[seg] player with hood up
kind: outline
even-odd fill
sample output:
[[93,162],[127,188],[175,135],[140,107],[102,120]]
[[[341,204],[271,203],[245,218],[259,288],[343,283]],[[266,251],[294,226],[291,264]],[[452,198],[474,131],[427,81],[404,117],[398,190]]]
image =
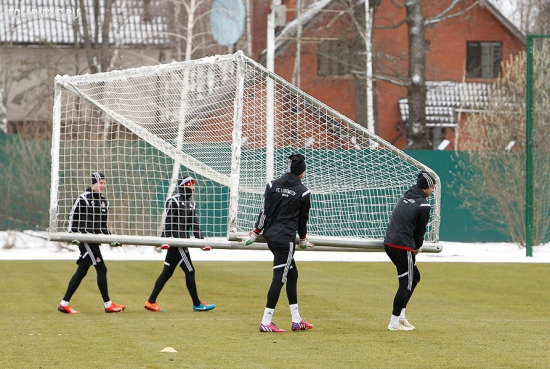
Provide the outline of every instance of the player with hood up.
[[[190,238],[189,232],[192,232],[196,239],[203,239],[198,218],[196,214],[195,203],[191,198],[195,189],[196,181],[191,177],[185,174],[179,182],[178,186],[171,197],[166,202],[165,222],[162,237],[185,238]],[[163,288],[174,272],[179,265],[185,274],[186,280],[186,285],[192,300],[194,311],[208,311],[215,308],[216,304],[208,304],[200,300],[198,294],[195,279],[195,270],[187,247],[171,247],[165,244],[160,248],[167,249],[167,254],[164,263],[163,271],[157,279],[152,292],[149,298],[144,305],[145,309],[155,312],[162,312],[164,311],[156,302],[158,296]]]

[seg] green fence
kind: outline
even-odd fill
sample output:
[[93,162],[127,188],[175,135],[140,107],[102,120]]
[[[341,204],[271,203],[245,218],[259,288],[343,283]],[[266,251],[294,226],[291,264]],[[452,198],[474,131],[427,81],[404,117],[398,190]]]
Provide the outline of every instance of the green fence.
[[[49,219],[50,165],[50,141],[38,141],[24,140],[16,135],[0,135],[0,170],[3,180],[3,197],[0,203],[0,230],[13,229],[23,230],[30,229],[47,230]],[[509,236],[486,228],[475,220],[475,214],[484,210],[480,208],[462,208],[460,199],[455,196],[455,190],[450,185],[455,178],[452,174],[456,169],[457,154],[450,151],[407,151],[409,155],[432,168],[440,176],[442,184],[442,197],[440,239],[446,241],[473,242],[506,242],[511,240]],[[221,229],[207,229],[205,233],[218,233],[226,227],[220,224]],[[214,210],[205,205],[206,214],[200,214],[207,217]],[[201,204],[208,204],[208,198],[200,199]]]
[[470,208],[467,209],[462,207],[462,202],[457,196],[458,189],[453,187],[453,181],[456,186],[456,178],[453,174],[458,170],[457,165],[457,160],[467,153],[448,151],[442,151],[413,150],[405,152],[409,155],[428,166],[438,174],[442,183],[440,239],[446,241],[475,242],[510,242],[512,241],[510,236],[488,228],[482,223],[476,220],[476,213],[485,211],[482,207]]
[[18,135],[8,135],[0,134],[0,175],[2,179],[1,183],[0,216],[0,230],[13,229],[25,230],[34,229],[44,230],[48,225],[49,213],[48,215],[49,203],[51,160],[51,141],[22,140]]

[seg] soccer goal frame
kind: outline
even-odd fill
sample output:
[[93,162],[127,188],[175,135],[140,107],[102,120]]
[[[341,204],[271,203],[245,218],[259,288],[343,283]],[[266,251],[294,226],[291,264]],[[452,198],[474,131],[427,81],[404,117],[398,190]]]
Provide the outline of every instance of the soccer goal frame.
[[[381,251],[384,231],[396,201],[414,183],[418,170],[428,171],[438,182],[431,199],[432,213],[423,248],[424,252],[439,252],[440,194],[439,178],[434,171],[348,118],[297,88],[239,51],[234,54],[209,57],[197,60],[80,76],[56,76],[53,118],[49,240],[104,243],[119,242],[123,244],[159,246],[166,243],[180,247],[211,247],[225,249],[267,249],[262,237],[252,246],[243,247],[237,240],[251,229],[260,210],[265,183],[285,172],[287,155],[300,152],[306,156],[307,168],[304,183],[312,192],[312,208],[308,238],[318,246],[311,250]],[[178,178],[185,171],[204,184],[194,196],[202,222],[207,228],[205,240],[161,238],[164,203],[176,187]],[[108,188],[106,196],[112,203],[108,223],[113,235],[71,233],[66,229],[69,206],[88,184],[89,174],[96,170],[107,171]]]

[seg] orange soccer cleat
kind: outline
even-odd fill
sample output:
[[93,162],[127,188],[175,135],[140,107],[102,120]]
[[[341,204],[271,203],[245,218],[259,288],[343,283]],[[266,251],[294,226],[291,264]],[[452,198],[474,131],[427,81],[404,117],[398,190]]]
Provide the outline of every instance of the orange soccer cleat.
[[65,306],[59,305],[57,309],[58,309],[59,312],[69,314],[79,314],[79,311],[76,310],[70,307],[69,305]]
[[117,313],[122,311],[127,308],[126,307],[125,305],[119,305],[113,302],[112,302],[110,307],[106,308],[105,307],[105,312],[108,313]]
[[165,312],[165,310],[160,307],[156,302],[152,303],[151,303],[148,301],[146,301],[144,305],[144,308],[147,310],[155,312]]

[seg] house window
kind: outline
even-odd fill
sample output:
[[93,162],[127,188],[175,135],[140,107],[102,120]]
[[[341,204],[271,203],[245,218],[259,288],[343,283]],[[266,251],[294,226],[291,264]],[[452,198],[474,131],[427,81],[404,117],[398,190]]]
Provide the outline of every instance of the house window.
[[352,56],[350,43],[346,40],[323,40],[318,47],[318,75],[323,76],[336,76],[347,75],[351,73],[351,56]]
[[502,42],[467,42],[467,78],[498,78],[501,71],[502,55]]

